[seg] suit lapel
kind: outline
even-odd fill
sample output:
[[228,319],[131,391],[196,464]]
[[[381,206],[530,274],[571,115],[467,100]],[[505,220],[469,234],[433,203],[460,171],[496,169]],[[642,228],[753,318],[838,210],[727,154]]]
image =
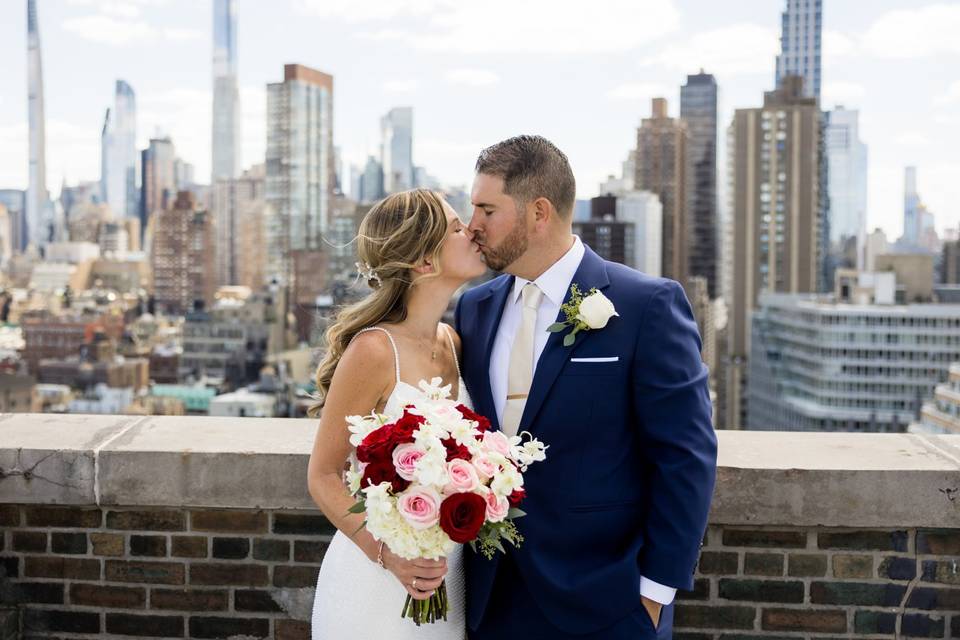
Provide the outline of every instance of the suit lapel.
[[486,297],[477,301],[477,312],[480,319],[480,330],[479,343],[481,347],[479,363],[473,378],[478,381],[478,395],[476,399],[481,409],[480,413],[489,419],[494,428],[499,429],[499,423],[495,407],[489,372],[493,345],[509,293],[513,289],[514,277],[503,278],[501,282],[491,287]]
[[[518,431],[528,430],[542,406],[547,394],[572,353],[588,340],[593,331],[587,330],[578,333],[574,345],[565,348],[561,342],[570,329],[565,331],[551,334],[537,364],[530,391]],[[604,261],[588,247],[585,247],[585,254],[570,284],[577,284],[583,295],[593,288],[604,290],[609,284]],[[568,286],[563,305],[570,301],[571,294]],[[558,323],[566,319],[561,310],[556,319]]]

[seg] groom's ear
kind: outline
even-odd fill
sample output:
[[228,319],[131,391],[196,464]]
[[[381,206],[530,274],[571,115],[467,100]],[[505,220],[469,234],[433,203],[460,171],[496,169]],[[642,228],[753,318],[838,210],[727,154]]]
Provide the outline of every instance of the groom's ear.
[[543,197],[539,197],[532,202],[531,205],[533,207],[534,219],[537,223],[548,221],[552,215],[556,215],[556,211],[549,199]]

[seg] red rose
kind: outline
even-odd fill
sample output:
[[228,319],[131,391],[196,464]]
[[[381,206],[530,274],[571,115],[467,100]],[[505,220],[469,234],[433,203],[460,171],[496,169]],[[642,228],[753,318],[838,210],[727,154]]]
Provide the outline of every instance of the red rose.
[[392,452],[395,446],[393,439],[393,431],[390,425],[385,425],[372,432],[367,435],[357,448],[356,452],[358,461],[363,462],[392,461]]
[[525,489],[515,489],[508,497],[508,501],[511,507],[517,507],[522,501],[526,496]]
[[383,482],[391,482],[393,493],[398,493],[404,490],[409,486],[410,482],[402,478],[397,473],[391,461],[377,461],[367,465],[363,473],[361,481],[361,486],[365,488],[370,485],[378,485]]
[[409,411],[405,411],[403,415],[392,425],[392,429],[394,446],[401,444],[414,442],[414,434],[420,426],[427,421],[424,417],[410,413]]
[[486,501],[480,495],[473,493],[455,493],[444,500],[441,505],[439,523],[441,528],[455,543],[466,543],[475,539],[486,518]]
[[453,437],[441,440],[447,451],[447,455],[446,459],[448,462],[454,459],[461,459],[469,461],[472,457],[467,447],[458,443]]
[[456,407],[464,418],[465,419],[477,422],[477,429],[482,432],[485,432],[489,430],[491,426],[490,421],[485,417],[474,412],[464,405],[461,404]]

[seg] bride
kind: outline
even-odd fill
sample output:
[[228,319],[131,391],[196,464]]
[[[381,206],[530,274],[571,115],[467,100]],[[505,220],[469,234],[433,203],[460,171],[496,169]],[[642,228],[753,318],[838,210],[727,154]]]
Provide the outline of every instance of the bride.
[[[441,196],[424,189],[392,194],[372,208],[361,223],[357,244],[363,273],[374,291],[360,302],[343,310],[326,333],[328,350],[316,373],[316,382],[321,398],[322,414],[308,468],[308,490],[319,508],[338,529],[325,555],[318,579],[312,618],[313,640],[356,639],[425,639],[460,640],[465,637],[465,598],[460,546],[445,560],[404,560],[373,538],[362,526],[364,514],[348,514],[353,502],[341,478],[351,450],[345,416],[372,412],[395,413],[420,392],[418,381],[438,377],[451,386],[451,397],[469,406],[469,398],[461,377],[458,358],[459,338],[450,327],[440,322],[454,292],[466,282],[484,273],[486,266],[465,225]],[[449,603],[448,619],[419,627],[399,615],[407,595],[420,600],[428,599],[445,579]]]

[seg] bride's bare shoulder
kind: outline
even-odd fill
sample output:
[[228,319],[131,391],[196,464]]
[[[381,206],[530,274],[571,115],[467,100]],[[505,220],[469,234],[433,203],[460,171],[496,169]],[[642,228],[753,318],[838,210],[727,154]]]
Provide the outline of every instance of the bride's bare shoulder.
[[455,347],[458,354],[462,353],[462,343],[461,338],[454,328],[448,324],[444,323],[445,330],[447,331],[452,338]]
[[389,337],[384,331],[365,331],[356,335],[345,350],[339,364],[343,366],[346,362],[349,366],[372,367],[380,367],[387,366],[386,370],[392,373],[395,356],[393,347]]

